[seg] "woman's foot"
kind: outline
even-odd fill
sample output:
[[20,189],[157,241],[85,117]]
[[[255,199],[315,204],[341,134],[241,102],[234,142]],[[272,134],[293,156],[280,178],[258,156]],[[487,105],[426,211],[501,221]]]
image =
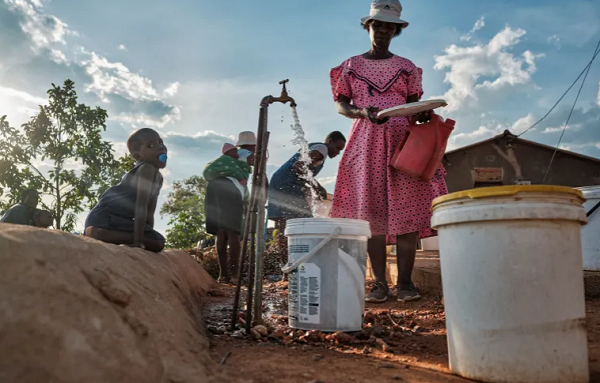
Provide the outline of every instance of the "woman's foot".
[[389,293],[389,288],[385,282],[378,281],[372,286],[371,290],[365,299],[366,302],[379,303],[384,302],[388,299]]
[[397,300],[400,302],[408,302],[415,301],[421,299],[421,295],[419,294],[418,290],[413,283],[400,285],[397,288]]

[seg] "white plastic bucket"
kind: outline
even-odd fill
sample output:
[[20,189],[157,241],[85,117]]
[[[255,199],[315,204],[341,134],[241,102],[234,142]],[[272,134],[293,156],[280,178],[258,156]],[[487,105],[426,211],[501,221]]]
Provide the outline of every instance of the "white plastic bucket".
[[425,251],[437,251],[439,250],[439,246],[438,237],[436,236],[435,236],[427,238],[421,239],[421,249]]
[[584,204],[585,211],[588,216],[588,224],[582,228],[582,242],[583,264],[583,269],[590,271],[600,271],[600,186],[589,186],[580,188],[580,189],[587,201]]
[[446,316],[450,370],[467,378],[489,382],[566,383],[589,382],[586,331],[584,327],[585,309],[581,246],[581,224],[586,222],[581,192],[571,188],[551,186],[510,186],[484,188],[455,193],[437,198],[433,203],[432,225],[438,232],[442,277]]
[[288,238],[288,263],[282,270],[289,275],[288,302],[289,327],[301,329],[316,329],[324,331],[359,331],[362,327],[364,305],[367,241],[371,235],[368,222],[359,220],[306,218],[287,220],[285,233]]

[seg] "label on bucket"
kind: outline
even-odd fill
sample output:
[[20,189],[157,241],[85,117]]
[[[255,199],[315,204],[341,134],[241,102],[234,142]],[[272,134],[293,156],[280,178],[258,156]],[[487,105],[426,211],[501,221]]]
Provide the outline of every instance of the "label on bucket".
[[321,272],[319,267],[312,263],[306,263],[299,265],[297,270],[289,275],[289,279],[290,297],[298,297],[290,301],[289,314],[290,318],[296,318],[300,322],[316,324],[320,324],[320,298]]

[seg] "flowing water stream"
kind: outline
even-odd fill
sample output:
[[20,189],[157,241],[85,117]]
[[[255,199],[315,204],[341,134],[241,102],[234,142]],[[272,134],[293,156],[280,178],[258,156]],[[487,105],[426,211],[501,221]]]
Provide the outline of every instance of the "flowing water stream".
[[[294,136],[291,141],[293,145],[300,145],[300,157],[299,161],[305,164],[305,168],[308,168],[312,161],[309,153],[310,151],[308,146],[309,144],[305,137],[305,133],[300,123],[296,106],[292,106],[293,123],[291,124],[291,128],[294,133]],[[305,179],[307,183],[312,186],[317,184],[312,171],[308,170],[301,178]],[[314,217],[318,217],[318,203],[309,203]],[[318,196],[314,187],[310,187],[309,190],[313,201],[318,201]]]

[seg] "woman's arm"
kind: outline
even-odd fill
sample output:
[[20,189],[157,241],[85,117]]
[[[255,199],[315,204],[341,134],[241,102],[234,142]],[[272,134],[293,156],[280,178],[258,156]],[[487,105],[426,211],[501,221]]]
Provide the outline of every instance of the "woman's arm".
[[410,103],[418,102],[419,100],[419,96],[416,94],[411,94],[413,95],[410,95],[406,98],[406,102],[407,104]]
[[144,229],[147,221],[149,210],[150,194],[156,171],[155,167],[149,163],[145,163],[138,168],[137,175],[137,190],[135,208],[133,242],[132,246],[140,247],[143,243],[144,237]]
[[352,119],[363,118],[368,119],[372,122],[378,124],[384,123],[389,119],[377,119],[377,112],[379,112],[379,109],[375,107],[359,108],[352,104],[350,99],[346,96],[342,95],[338,95],[336,103],[338,113]]

